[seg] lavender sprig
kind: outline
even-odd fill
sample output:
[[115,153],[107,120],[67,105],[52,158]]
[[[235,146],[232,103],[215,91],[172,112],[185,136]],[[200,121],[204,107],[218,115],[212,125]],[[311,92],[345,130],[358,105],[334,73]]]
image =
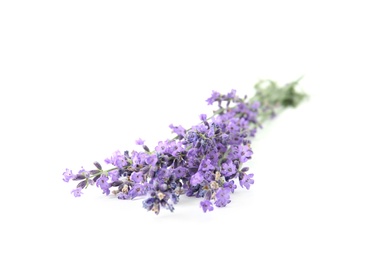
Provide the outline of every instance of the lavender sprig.
[[295,107],[307,96],[295,90],[298,80],[280,87],[274,81],[261,81],[255,85],[256,94],[250,99],[246,97],[240,98],[234,90],[226,94],[220,94],[214,90],[207,100],[208,105],[218,103],[218,109],[214,111],[211,118],[204,114],[200,115],[201,122],[186,130],[183,126],[169,125],[175,138],[160,141],[152,152],[142,139],[137,140],[136,144],[143,147],[143,151],[116,151],[104,162],[115,166],[105,171],[98,162],[94,162],[96,169],[87,171],[82,168],[76,175],[68,168],[63,174],[63,181],[80,181],[72,192],[75,197],[80,197],[84,188],[95,185],[100,188],[105,195],[114,194],[119,199],[126,200],[144,196],[143,207],[147,210],[159,214],[161,208],[173,211],[181,195],[200,198],[200,206],[204,212],[211,211],[216,207],[224,207],[231,202],[231,195],[237,187],[235,180],[243,188],[249,189],[254,184],[253,173],[248,173],[249,168],[243,165],[253,156],[251,141],[255,136],[258,128],[262,128],[264,122],[274,117],[288,107]]

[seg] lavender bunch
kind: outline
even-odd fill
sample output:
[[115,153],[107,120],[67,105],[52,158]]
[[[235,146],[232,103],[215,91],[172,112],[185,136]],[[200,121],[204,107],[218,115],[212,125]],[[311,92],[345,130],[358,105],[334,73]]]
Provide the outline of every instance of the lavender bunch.
[[174,212],[174,205],[177,204],[181,195],[200,198],[200,206],[204,212],[211,211],[216,207],[224,207],[231,202],[231,195],[237,188],[237,184],[244,188],[249,189],[254,182],[253,177],[245,163],[252,158],[253,152],[251,146],[251,141],[266,120],[273,118],[287,107],[295,107],[305,98],[305,94],[298,93],[295,89],[299,79],[280,88],[274,81],[261,81],[255,85],[255,95],[249,99],[246,95],[242,98],[237,95],[235,89],[225,95],[213,91],[211,96],[206,100],[209,105],[217,104],[217,108],[209,118],[204,114],[200,115],[200,123],[186,130],[183,126],[169,126],[174,134],[175,138],[160,141],[152,152],[141,139],[137,140],[136,144],[142,147],[142,151],[116,151],[108,158],[104,160],[106,164],[112,164],[112,168],[104,170],[99,162],[94,162],[96,169],[90,170],[81,169],[76,175],[67,168],[62,177],[65,182],[79,181],[72,193],[75,197],[79,197],[83,194],[82,189],[95,185],[100,188],[105,195],[113,194],[122,200],[129,200],[139,197],[144,197],[143,206],[147,211],[152,211],[159,214],[161,208]]

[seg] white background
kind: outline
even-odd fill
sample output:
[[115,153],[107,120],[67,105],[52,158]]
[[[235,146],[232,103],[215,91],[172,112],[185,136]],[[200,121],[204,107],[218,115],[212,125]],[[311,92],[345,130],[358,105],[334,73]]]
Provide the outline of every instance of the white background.
[[[70,1],[1,1],[0,5],[1,213],[0,217],[1,259],[111,259],[205,259],[220,256],[224,259],[374,259],[373,166],[372,114],[373,110],[373,9],[367,1]],[[198,115],[213,110],[204,103],[213,90],[227,92],[234,88],[241,95],[253,93],[252,86],[260,79],[270,79],[283,83],[296,79],[304,75],[299,87],[311,96],[298,109],[290,109],[265,126],[253,143],[254,155],[248,165],[255,176],[255,183],[249,191],[240,189],[232,196],[232,202],[226,207],[205,215],[198,206],[199,200],[183,197],[173,213],[163,212],[158,216],[141,208],[141,200],[123,201],[104,196],[96,187],[86,190],[83,197],[76,199],[70,193],[74,185],[62,182],[62,174],[66,167],[77,171],[81,166],[90,169],[94,160],[102,161],[114,151],[137,148],[133,142],[141,136],[152,149],[158,141],[171,137],[169,123],[188,127],[198,122]]]

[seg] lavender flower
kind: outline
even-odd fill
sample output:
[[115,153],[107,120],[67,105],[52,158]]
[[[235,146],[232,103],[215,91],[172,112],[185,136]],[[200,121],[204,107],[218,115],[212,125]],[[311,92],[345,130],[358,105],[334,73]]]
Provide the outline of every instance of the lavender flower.
[[226,95],[228,99],[234,99],[236,94],[236,90],[232,89],[234,90],[230,90],[232,91]]
[[200,170],[205,171],[211,171],[215,169],[215,168],[212,164],[211,160],[209,159],[203,159],[200,164]]
[[231,202],[230,194],[234,193],[238,181],[240,186],[249,189],[254,183],[253,174],[247,174],[249,167],[243,167],[252,157],[251,141],[262,126],[263,122],[272,118],[287,107],[295,107],[305,98],[304,94],[298,93],[295,89],[298,81],[290,83],[283,87],[279,87],[272,81],[256,83],[256,94],[250,99],[239,97],[234,89],[223,95],[214,90],[207,100],[208,106],[217,103],[218,107],[209,118],[205,113],[199,116],[200,122],[187,130],[181,126],[168,125],[177,136],[159,142],[152,152],[144,143],[144,140],[139,138],[135,143],[144,149],[140,151],[116,151],[104,161],[114,167],[104,171],[99,162],[94,162],[96,169],[87,171],[82,168],[77,175],[67,168],[63,174],[63,182],[79,181],[72,193],[75,197],[79,197],[83,194],[82,189],[94,184],[102,190],[104,194],[108,195],[112,192],[119,200],[127,200],[139,197],[144,197],[143,206],[147,211],[152,211],[157,215],[162,208],[174,212],[174,205],[178,203],[181,195],[190,197],[205,198],[199,203],[204,212],[212,211],[215,207],[224,207]]
[[153,166],[155,166],[158,161],[157,155],[154,154],[146,156],[145,161],[146,164]]
[[112,182],[118,181],[120,176],[120,175],[118,170],[111,170],[113,171],[109,171],[108,174],[110,177]]
[[127,163],[126,159],[124,155],[119,152],[121,151],[115,151],[112,156],[112,157],[105,159],[105,162],[109,164],[109,163],[119,168],[121,168],[127,165]]
[[71,179],[75,177],[75,176],[72,172],[71,170],[67,169],[66,170],[63,174],[64,178],[62,179],[66,182],[69,182]]
[[195,186],[203,182],[204,178],[201,172],[199,172],[195,173],[191,178],[190,181],[191,185]]
[[247,189],[251,188],[250,187],[250,185],[254,184],[254,180],[252,179],[254,175],[255,174],[245,174],[242,180],[240,180],[240,186],[243,187],[243,186]]
[[181,166],[178,167],[173,170],[173,175],[174,173],[175,177],[179,179],[182,178],[186,177],[188,172],[188,168]]
[[107,176],[103,175],[102,175],[97,179],[96,184],[96,186],[101,188],[104,194],[109,195],[110,191],[109,189],[111,185],[108,182],[109,178]]
[[245,145],[243,145],[239,147],[239,151],[238,151],[240,158],[239,158],[241,163],[244,163],[248,161],[251,157],[253,153],[251,149],[247,146]]
[[232,161],[228,161],[230,162],[224,163],[222,165],[222,174],[225,176],[230,177],[232,175],[236,174],[237,170],[236,171],[236,166],[234,165]]
[[170,123],[169,128],[170,128],[174,131],[171,131],[181,137],[183,137],[185,135],[186,131],[182,126],[175,126],[171,124]]
[[168,152],[169,144],[168,146],[168,141],[162,142],[161,140],[158,144],[155,149],[159,154],[166,153]]
[[205,114],[201,114],[199,117],[201,121],[206,122],[207,120],[207,115]]
[[211,211],[215,208],[213,208],[213,203],[212,205],[211,201],[207,200],[204,200],[200,202],[200,206],[201,206],[204,212]]
[[223,188],[225,188],[231,191],[231,193],[235,193],[234,192],[237,187],[237,186],[233,180],[230,180],[230,181],[223,184]]
[[77,188],[73,190],[72,191],[71,193],[76,197],[80,197],[83,193],[82,192],[82,188],[80,187],[78,188]]
[[135,182],[136,183],[140,183],[144,180],[143,173],[141,172],[133,172],[131,176],[131,180]]
[[123,192],[119,192],[117,196],[117,198],[121,200],[125,200],[130,198],[130,195],[127,194]]
[[141,184],[135,184],[131,189],[128,194],[131,199],[132,197],[132,199],[139,196],[144,195],[145,195],[146,191],[145,186],[144,186]]
[[144,140],[143,140],[139,138],[140,139],[136,140],[136,144],[139,145],[143,145],[144,144]]
[[219,99],[220,95],[221,94],[216,91],[213,91],[211,97],[206,100],[208,104],[208,105],[212,105],[213,103]]
[[216,195],[216,199],[215,204],[217,207],[224,207],[231,202],[230,197],[230,189],[225,188],[221,188],[217,191]]

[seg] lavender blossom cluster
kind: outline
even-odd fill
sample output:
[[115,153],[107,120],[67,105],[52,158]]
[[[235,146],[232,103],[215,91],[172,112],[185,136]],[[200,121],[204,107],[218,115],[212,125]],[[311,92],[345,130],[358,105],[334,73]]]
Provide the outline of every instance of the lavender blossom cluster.
[[[122,200],[129,200],[139,197],[144,197],[143,206],[147,211],[152,211],[159,214],[161,208],[174,212],[174,205],[177,204],[181,195],[200,198],[200,206],[204,212],[211,211],[216,207],[224,207],[231,202],[231,195],[237,188],[237,184],[248,190],[254,184],[253,175],[244,164],[252,158],[251,140],[264,120],[275,115],[276,109],[296,104],[287,104],[283,102],[291,97],[298,104],[301,94],[294,92],[288,95],[278,96],[291,87],[293,89],[296,84],[289,84],[277,94],[278,98],[272,99],[269,93],[273,94],[280,89],[271,82],[264,88],[256,84],[256,95],[250,100],[238,97],[235,90],[223,95],[214,90],[207,100],[208,105],[217,104],[218,108],[209,119],[205,114],[200,115],[200,123],[186,130],[183,126],[170,125],[171,130],[176,136],[171,139],[160,141],[152,152],[141,138],[135,143],[142,147],[142,151],[123,152],[117,151],[104,161],[114,167],[105,171],[98,162],[94,163],[96,169],[88,171],[82,168],[76,175],[68,168],[63,174],[63,181],[79,181],[72,193],[75,197],[79,197],[83,194],[82,190],[91,185],[95,185],[100,188],[105,195],[113,194]],[[273,87],[273,91],[268,91]]]

